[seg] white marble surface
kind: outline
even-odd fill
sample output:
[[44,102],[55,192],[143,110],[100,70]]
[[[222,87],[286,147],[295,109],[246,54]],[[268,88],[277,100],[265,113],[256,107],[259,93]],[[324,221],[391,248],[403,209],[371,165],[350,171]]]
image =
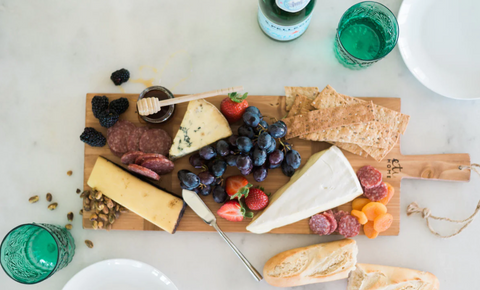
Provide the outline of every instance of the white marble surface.
[[[332,53],[332,43],[336,25],[343,12],[356,1],[318,1],[309,30],[298,40],[288,43],[278,43],[264,36],[256,23],[257,1],[185,0],[130,1],[122,0],[94,1],[54,1],[0,0],[0,151],[3,157],[0,166],[0,236],[18,224],[29,222],[66,223],[66,213],[81,206],[75,190],[83,185],[83,145],[78,138],[84,127],[85,93],[90,92],[121,92],[109,79],[111,72],[122,67],[130,70],[133,78],[155,78],[153,82],[173,89],[174,93],[194,93],[242,84],[252,94],[283,94],[283,85],[320,86],[330,84],[340,92],[355,96],[385,96],[402,98],[402,111],[412,116],[408,131],[401,141],[404,154],[470,153],[472,160],[479,162],[478,138],[480,131],[480,102],[448,100],[426,89],[409,73],[396,48],[386,59],[363,71],[351,71],[338,64]],[[152,265],[167,274],[181,290],[200,289],[274,289],[264,282],[256,283],[216,233],[178,233],[172,236],[162,232],[110,232],[83,230],[77,214],[72,232],[77,244],[76,256],[69,266],[34,288],[39,289],[60,289],[79,270],[97,261],[113,258],[136,259]],[[402,211],[400,236],[382,237],[372,241],[358,236],[359,261],[414,268],[429,271],[437,275],[443,289],[471,289],[477,282],[477,261],[480,253],[475,243],[480,237],[480,221],[476,221],[458,237],[446,241],[431,235],[420,217],[407,217],[404,210],[411,201],[430,206],[434,213],[460,219],[471,214],[479,198],[480,177],[473,175],[471,183],[457,183],[407,180],[402,183]],[[279,235],[229,234],[231,238],[259,270],[266,260],[280,251],[334,239],[303,235]],[[346,289],[346,280],[301,287],[295,289]],[[13,282],[1,271],[0,289],[31,289]],[[50,212],[43,196],[49,191],[59,203],[57,210]],[[122,87],[129,93],[139,93],[145,86],[130,82]],[[401,1],[396,0],[382,1],[397,14]],[[41,195],[42,201],[33,206],[26,200],[35,193]],[[96,244],[89,250],[82,242],[88,238]],[[66,175],[67,170],[74,170],[71,178]]]

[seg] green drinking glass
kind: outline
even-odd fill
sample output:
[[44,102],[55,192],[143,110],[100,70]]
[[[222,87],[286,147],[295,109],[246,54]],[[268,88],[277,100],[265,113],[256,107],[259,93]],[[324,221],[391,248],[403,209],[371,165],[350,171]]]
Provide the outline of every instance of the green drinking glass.
[[334,46],[335,55],[339,62],[344,66],[351,69],[362,69],[370,66],[384,57],[391,52],[397,43],[399,32],[399,28],[398,23],[393,13],[386,7],[379,3],[371,1],[365,1],[357,4],[351,7],[345,12],[340,20],[337,30]]
[[61,269],[67,266],[73,258],[75,251],[75,246],[73,236],[64,228],[59,226],[48,224],[39,224],[34,223],[20,225],[9,232],[5,237],[0,247],[0,259],[1,265],[9,277],[18,282],[25,284],[33,284],[38,283],[48,278]]

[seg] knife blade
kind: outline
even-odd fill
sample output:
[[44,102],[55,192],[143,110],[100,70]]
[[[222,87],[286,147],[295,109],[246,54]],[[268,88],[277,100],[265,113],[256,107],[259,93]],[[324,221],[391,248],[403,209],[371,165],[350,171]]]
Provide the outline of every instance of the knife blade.
[[240,251],[218,226],[214,215],[208,207],[198,195],[197,193],[187,190],[183,190],[182,195],[185,202],[203,221],[209,225],[214,227],[220,235],[231,248],[237,256],[244,264],[248,270],[254,277],[256,281],[260,281],[264,278],[262,276],[245,257]]

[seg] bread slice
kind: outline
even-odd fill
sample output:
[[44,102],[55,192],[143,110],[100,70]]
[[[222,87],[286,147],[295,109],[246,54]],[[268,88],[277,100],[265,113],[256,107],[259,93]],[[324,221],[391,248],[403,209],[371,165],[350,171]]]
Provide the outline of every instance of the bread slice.
[[293,249],[280,253],[268,260],[263,269],[263,275],[266,282],[273,286],[280,287],[290,287],[308,284],[338,280],[347,278],[350,271],[355,270],[357,251],[358,251],[355,240],[347,239],[338,241],[318,244],[306,247]]
[[351,272],[348,282],[348,290],[429,290],[439,290],[439,281],[433,274],[426,272],[404,268],[366,264],[357,264],[356,270]]

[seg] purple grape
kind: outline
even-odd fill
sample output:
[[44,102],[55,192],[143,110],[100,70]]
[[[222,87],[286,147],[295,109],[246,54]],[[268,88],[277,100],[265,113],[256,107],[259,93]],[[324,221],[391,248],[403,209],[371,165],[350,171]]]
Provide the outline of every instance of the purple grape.
[[228,200],[228,195],[226,192],[224,187],[220,185],[218,185],[214,187],[212,195],[215,202],[219,203],[223,203]]
[[295,150],[291,150],[287,152],[285,158],[286,163],[295,169],[297,169],[300,167],[301,161],[301,157],[299,152]]
[[247,125],[251,127],[256,127],[259,123],[261,119],[261,118],[260,114],[258,114],[248,111],[246,111],[242,116],[245,123]]
[[256,146],[255,145],[252,156],[254,166],[262,166],[265,162],[267,158],[267,154],[266,151],[261,149]]
[[250,157],[251,156],[245,156],[239,155],[238,157],[237,155],[236,163],[237,167],[240,171],[249,169],[250,168],[253,166],[253,163]]
[[219,155],[223,157],[229,155],[230,151],[230,147],[228,143],[224,140],[219,140],[216,144],[216,150]]
[[258,167],[254,167],[252,173],[253,171],[253,177],[255,181],[260,182],[261,182],[265,180],[268,174],[268,170],[266,166],[265,165]]
[[277,122],[269,126],[269,132],[273,138],[282,138],[286,135],[287,131],[287,129],[285,123],[282,121],[277,121]]
[[249,138],[253,138],[255,135],[254,129],[253,128],[246,125],[247,124],[242,124],[238,129],[238,135],[243,136],[245,136]]
[[238,137],[237,135],[232,135],[228,138],[228,142],[232,148],[236,148],[237,144],[236,146],[236,141]]
[[276,147],[276,143],[275,139],[272,139],[272,143],[270,147],[266,149],[267,154],[269,154],[273,152],[274,150],[275,152]]
[[270,165],[277,166],[273,168],[277,168],[280,165],[284,158],[284,155],[283,151],[277,150],[275,150],[275,151],[271,153],[268,157],[268,158]]
[[210,185],[214,183],[215,181],[215,176],[208,171],[204,171],[198,174],[199,179],[200,177],[200,182],[205,185]]
[[206,185],[204,186],[200,186],[195,189],[195,192],[198,194],[202,194],[200,195],[206,196],[210,194],[211,190],[211,186],[210,185]]
[[282,171],[284,174],[285,175],[289,177],[293,176],[295,172],[295,170],[292,166],[288,165],[286,161],[283,161],[281,165]]
[[266,149],[270,147],[272,143],[272,140],[274,140],[270,134],[266,132],[263,132],[259,134],[257,142],[257,146],[261,149]]
[[236,141],[237,147],[240,151],[245,152],[250,152],[253,146],[251,139],[245,136],[239,136]]
[[228,166],[236,166],[236,162],[237,156],[235,155],[230,155],[226,156],[225,160]]
[[214,148],[211,146],[208,145],[203,147],[199,150],[199,156],[205,160],[209,160],[213,158],[217,155]]
[[260,125],[256,125],[258,126],[254,128],[255,135],[256,134],[260,133],[260,131],[268,131],[269,126],[267,122],[265,120],[261,120],[259,124]]
[[215,177],[219,177],[223,175],[227,167],[227,163],[222,159],[217,159],[215,160],[214,160],[211,167],[210,168],[211,174],[212,172]]
[[204,163],[202,159],[198,153],[194,154],[189,157],[189,163],[195,168],[203,168],[201,167],[205,164]]
[[257,107],[253,106],[250,106],[246,108],[244,114],[245,112],[249,112],[259,115],[261,115],[260,111]]
[[252,171],[253,169],[253,165],[250,165],[250,167],[244,170],[240,170],[241,174],[245,176],[249,175]]

